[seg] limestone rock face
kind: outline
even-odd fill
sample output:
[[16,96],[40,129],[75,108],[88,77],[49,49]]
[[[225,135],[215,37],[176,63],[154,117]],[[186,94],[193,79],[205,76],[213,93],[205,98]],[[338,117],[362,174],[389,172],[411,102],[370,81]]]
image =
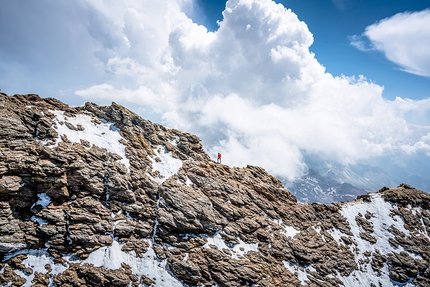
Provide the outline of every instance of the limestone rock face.
[[0,95],[0,286],[180,286],[395,286],[430,286],[430,195],[404,184],[394,188],[384,188],[375,193],[361,196],[354,201],[328,204],[305,204],[297,202],[296,197],[283,187],[280,181],[260,167],[250,166],[239,168],[216,163],[204,152],[201,142],[196,136],[146,121],[117,103],[105,108],[89,102],[82,107],[72,108],[52,98],[43,99],[36,95]]

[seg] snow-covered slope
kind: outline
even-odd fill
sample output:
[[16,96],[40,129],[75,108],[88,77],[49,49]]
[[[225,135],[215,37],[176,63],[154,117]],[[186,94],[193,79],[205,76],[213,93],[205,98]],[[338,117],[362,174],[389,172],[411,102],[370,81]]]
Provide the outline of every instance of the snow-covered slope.
[[[345,287],[368,286],[424,286],[413,282],[419,272],[413,267],[427,264],[419,250],[409,246],[406,250],[397,240],[409,238],[420,238],[423,242],[430,243],[428,232],[429,226],[418,216],[419,226],[412,231],[406,228],[398,205],[385,201],[382,194],[371,194],[365,201],[359,200],[344,204],[339,211],[342,217],[346,219],[349,229],[345,231],[334,226],[324,232],[318,222],[308,227],[313,229],[321,240],[331,245],[336,245],[340,252],[353,255],[356,267],[345,274],[337,271],[333,274],[326,274],[315,268],[314,264],[304,264],[287,260],[282,261],[283,266],[292,274],[296,275],[301,286],[308,286],[313,282],[327,283],[328,278],[332,284],[338,283]],[[22,286],[33,286],[34,272],[49,275],[49,286],[56,286],[53,279],[57,275],[63,273],[74,265],[90,265],[108,270],[123,270],[123,266],[127,266],[132,274],[141,278],[149,278],[152,286],[189,286],[176,277],[167,265],[168,260],[159,258],[154,250],[154,244],[159,245],[148,239],[143,239],[148,246],[146,252],[138,256],[133,250],[127,251],[122,250],[125,244],[114,237],[110,245],[97,249],[89,254],[87,258],[83,260],[69,254],[64,254],[60,261],[49,254],[49,245],[42,249],[24,249],[6,255],[2,261],[7,261],[19,255],[25,256],[21,263],[24,268],[15,270],[15,274],[24,279]],[[200,235],[207,243],[201,246],[202,250],[213,248],[219,252],[225,252],[231,260],[238,260],[237,265],[242,260],[249,261],[249,252],[259,253],[259,243],[245,243],[239,238],[237,244],[227,243],[219,232],[212,236]],[[294,244],[302,234],[292,226],[286,225],[281,220],[274,220],[273,225],[286,231],[279,232],[289,238],[290,244]],[[393,260],[388,258],[397,256],[404,261],[399,265],[406,264],[410,277],[404,278],[392,274]],[[430,210],[425,211],[420,207],[408,206],[410,213],[416,215],[429,214]],[[270,237],[278,236],[271,227],[267,232]],[[178,248],[167,244],[168,249],[172,252],[179,252]],[[187,262],[190,257],[189,252],[185,252],[182,261]],[[194,234],[183,234],[186,239],[196,238]],[[0,274],[4,274],[7,264],[0,270]],[[402,279],[401,283],[392,277]],[[142,283],[138,286],[148,286]],[[249,284],[254,287],[259,284]]]
[[[103,148],[112,153],[121,156],[121,161],[128,169],[130,165],[125,153],[125,145],[120,142],[123,139],[114,123],[97,120],[89,115],[81,114],[77,114],[67,117],[63,111],[55,110],[48,111],[55,115],[54,122],[54,127],[58,133],[58,137],[50,140],[35,138],[42,141],[43,144],[54,143],[47,146],[51,148],[55,147],[64,139],[74,143],[83,144],[88,150],[93,145]],[[31,109],[31,105],[26,107]]]
[[[398,282],[390,278],[390,272],[388,266],[389,262],[379,262],[379,266],[369,259],[376,254],[401,254],[411,260],[422,260],[421,255],[414,252],[407,251],[401,246],[396,246],[389,241],[396,239],[391,230],[396,230],[396,233],[400,233],[404,237],[411,236],[409,230],[405,229],[403,220],[398,214],[398,205],[387,202],[378,194],[370,194],[370,201],[348,203],[342,207],[340,213],[345,217],[351,228],[352,238],[354,244],[349,245],[350,250],[355,256],[355,261],[360,268],[354,271],[348,276],[337,276],[346,286],[401,286],[403,285],[414,286],[414,284],[406,284],[403,282]],[[338,229],[329,230],[329,232],[337,242],[342,243],[342,236],[348,236]],[[420,230],[415,230],[415,235],[424,237],[428,240],[430,240],[425,229]],[[409,283],[413,281],[413,275],[406,282]],[[411,212],[417,212],[417,208],[411,208]],[[359,224],[366,221],[366,225]],[[368,233],[371,237],[364,235]],[[369,230],[373,230],[370,235]]]

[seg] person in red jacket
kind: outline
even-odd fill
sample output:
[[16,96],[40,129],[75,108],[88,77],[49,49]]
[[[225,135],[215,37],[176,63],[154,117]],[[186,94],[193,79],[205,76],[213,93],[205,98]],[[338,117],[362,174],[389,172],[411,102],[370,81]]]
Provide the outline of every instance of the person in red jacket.
[[217,158],[217,163],[221,163],[221,153],[218,153]]

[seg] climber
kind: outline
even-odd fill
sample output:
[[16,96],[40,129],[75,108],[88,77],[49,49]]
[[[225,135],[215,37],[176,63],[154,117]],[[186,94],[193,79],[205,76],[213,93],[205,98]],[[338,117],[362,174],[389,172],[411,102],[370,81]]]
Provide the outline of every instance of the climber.
[[221,153],[218,153],[217,158],[217,163],[221,163]]

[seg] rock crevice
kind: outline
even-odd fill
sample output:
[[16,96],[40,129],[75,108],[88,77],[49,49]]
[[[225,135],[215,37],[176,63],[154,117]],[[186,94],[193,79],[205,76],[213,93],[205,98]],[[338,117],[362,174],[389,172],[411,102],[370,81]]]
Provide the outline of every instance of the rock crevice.
[[296,197],[283,187],[280,181],[260,167],[250,166],[239,168],[216,163],[205,153],[198,137],[145,120],[118,104],[104,107],[89,102],[82,107],[72,108],[52,98],[44,99],[34,95],[0,96],[0,286],[20,286],[27,284],[46,286],[52,282],[59,286],[372,286],[391,284],[391,280],[416,286],[430,286],[430,236],[430,195],[404,184],[394,188],[383,188],[379,192],[362,196],[351,202],[326,204],[305,204],[297,202]]

